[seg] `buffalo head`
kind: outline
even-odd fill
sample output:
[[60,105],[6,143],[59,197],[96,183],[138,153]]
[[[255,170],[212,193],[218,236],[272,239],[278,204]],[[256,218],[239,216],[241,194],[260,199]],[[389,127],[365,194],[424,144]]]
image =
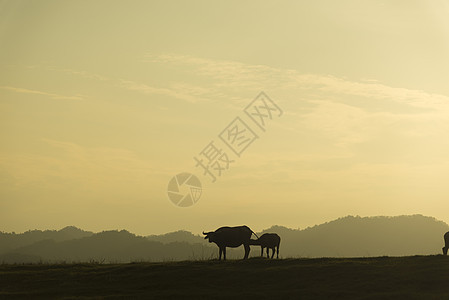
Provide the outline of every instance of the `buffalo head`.
[[215,242],[215,232],[203,232],[203,235],[205,235],[204,239],[208,239],[210,243]]

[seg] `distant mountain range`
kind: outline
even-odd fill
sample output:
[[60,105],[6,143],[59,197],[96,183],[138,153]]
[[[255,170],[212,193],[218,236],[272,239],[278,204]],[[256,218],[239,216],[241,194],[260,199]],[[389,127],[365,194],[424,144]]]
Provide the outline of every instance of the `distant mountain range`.
[[[189,260],[217,258],[218,248],[213,244],[207,243],[202,236],[193,234],[187,231],[177,231],[161,235],[137,236],[125,230],[106,231],[95,233],[69,226],[58,231],[52,230],[41,231],[35,230],[19,234],[0,232],[0,263],[77,262],[121,262]],[[349,216],[301,230],[288,228],[281,226],[274,226],[256,234],[260,235],[266,232],[273,232],[281,235],[280,257],[345,257],[427,255],[440,253],[443,245],[443,234],[449,230],[449,225],[434,218],[420,215],[410,216],[380,217],[360,217]],[[243,258],[243,248],[229,250],[228,258]],[[252,245],[251,256],[260,256],[260,248]]]
[[188,231],[182,230],[178,230],[180,231],[171,232],[166,234],[158,235],[150,235],[146,237],[148,239],[152,241],[160,242],[165,244],[175,242],[185,242],[193,244],[196,243],[204,244],[208,244],[208,242],[204,240],[204,236],[195,235]]

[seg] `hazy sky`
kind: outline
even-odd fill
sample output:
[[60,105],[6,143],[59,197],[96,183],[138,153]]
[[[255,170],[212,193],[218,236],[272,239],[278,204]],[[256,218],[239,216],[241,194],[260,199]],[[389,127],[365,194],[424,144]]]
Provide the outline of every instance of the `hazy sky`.
[[[425,214],[449,222],[449,1],[374,0],[308,1],[0,1],[0,230],[21,232],[30,229],[58,229],[71,224],[92,231],[124,228],[139,234],[161,233],[181,229],[197,232],[215,229],[220,226],[245,224],[257,231],[276,224],[297,228],[312,225],[350,214],[363,216],[382,215]],[[191,172],[198,176],[204,188],[199,202],[188,208],[176,207],[167,197],[167,186],[170,179],[180,172]],[[227,149],[218,136],[237,115],[260,136],[238,157]],[[235,161],[213,183],[195,164],[194,159],[212,140]],[[243,110],[262,90],[283,110],[283,115],[268,121],[265,133],[246,118]]]

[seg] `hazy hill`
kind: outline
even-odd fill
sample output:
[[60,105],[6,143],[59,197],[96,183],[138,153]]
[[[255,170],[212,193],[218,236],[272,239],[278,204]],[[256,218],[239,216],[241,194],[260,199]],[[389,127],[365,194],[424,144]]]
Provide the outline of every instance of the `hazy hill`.
[[62,241],[76,239],[86,237],[94,234],[91,232],[82,230],[73,226],[68,226],[58,231],[56,230],[30,230],[26,232],[20,234],[0,232],[0,254],[6,253],[20,247],[26,246],[44,240]]
[[302,230],[295,230],[279,227],[266,230],[268,232],[278,232],[282,239],[281,244],[281,252],[284,257],[294,256],[307,257],[319,257],[323,256],[338,257],[379,256],[387,255],[394,256],[441,253],[441,248],[443,244],[443,234],[449,230],[449,225],[432,217],[427,217],[420,215],[413,216],[379,217],[359,217],[349,216]]
[[[125,230],[119,231],[106,231],[94,234],[74,227],[67,227],[59,231],[29,231],[22,234],[0,233],[0,262],[61,262],[97,261],[112,262],[153,261],[207,259],[218,256],[218,248],[213,244],[206,242],[203,237],[186,231],[178,231],[161,235],[155,235],[144,237],[135,235]],[[434,218],[420,215],[411,216],[381,217],[359,217],[349,216],[301,230],[288,228],[281,226],[274,226],[259,233],[274,232],[281,236],[280,257],[347,257],[420,255],[439,254],[443,245],[443,234],[449,230],[449,225]],[[228,258],[243,258],[243,247],[228,250]],[[253,246],[250,256],[260,256],[260,247]]]
[[146,237],[148,240],[155,241],[163,243],[179,242],[196,243],[201,243],[206,244],[207,242],[204,238],[204,237],[199,235],[195,235],[188,231],[182,230],[181,230],[169,233],[160,235],[150,235]]
[[[143,237],[135,235],[124,230],[121,231],[106,231],[82,238],[57,242],[53,240],[42,240],[33,244],[18,248],[13,251],[19,260],[29,261],[31,257],[40,257],[36,261],[53,262],[87,262],[91,261],[108,263],[115,262],[152,261],[182,260],[203,259],[210,259],[215,249],[199,244],[191,244],[184,242],[175,242],[164,244],[160,242],[150,241]],[[0,256],[0,261],[10,262],[11,254],[8,256]]]

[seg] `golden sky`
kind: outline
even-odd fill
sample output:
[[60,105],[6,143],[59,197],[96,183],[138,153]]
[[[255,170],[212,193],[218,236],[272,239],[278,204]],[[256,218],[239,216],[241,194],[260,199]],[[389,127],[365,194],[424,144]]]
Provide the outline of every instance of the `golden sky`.
[[[427,1],[334,0],[304,1],[0,1],[0,230],[21,232],[30,229],[57,229],[70,225],[93,231],[124,228],[139,234],[162,233],[182,229],[198,232],[226,225],[248,225],[255,231],[275,224],[301,228],[350,214],[363,216],[382,215],[425,214],[449,222],[449,54],[449,3],[443,0]],[[167,185],[172,176],[182,172],[193,172],[203,184],[202,196],[195,205],[185,208],[176,207],[167,197]],[[238,158],[220,143],[219,134],[238,116],[248,122],[259,137]],[[235,160],[214,183],[196,166],[194,159],[213,140]],[[246,118],[243,110],[263,90],[283,111],[282,116],[272,118],[263,132]]]

